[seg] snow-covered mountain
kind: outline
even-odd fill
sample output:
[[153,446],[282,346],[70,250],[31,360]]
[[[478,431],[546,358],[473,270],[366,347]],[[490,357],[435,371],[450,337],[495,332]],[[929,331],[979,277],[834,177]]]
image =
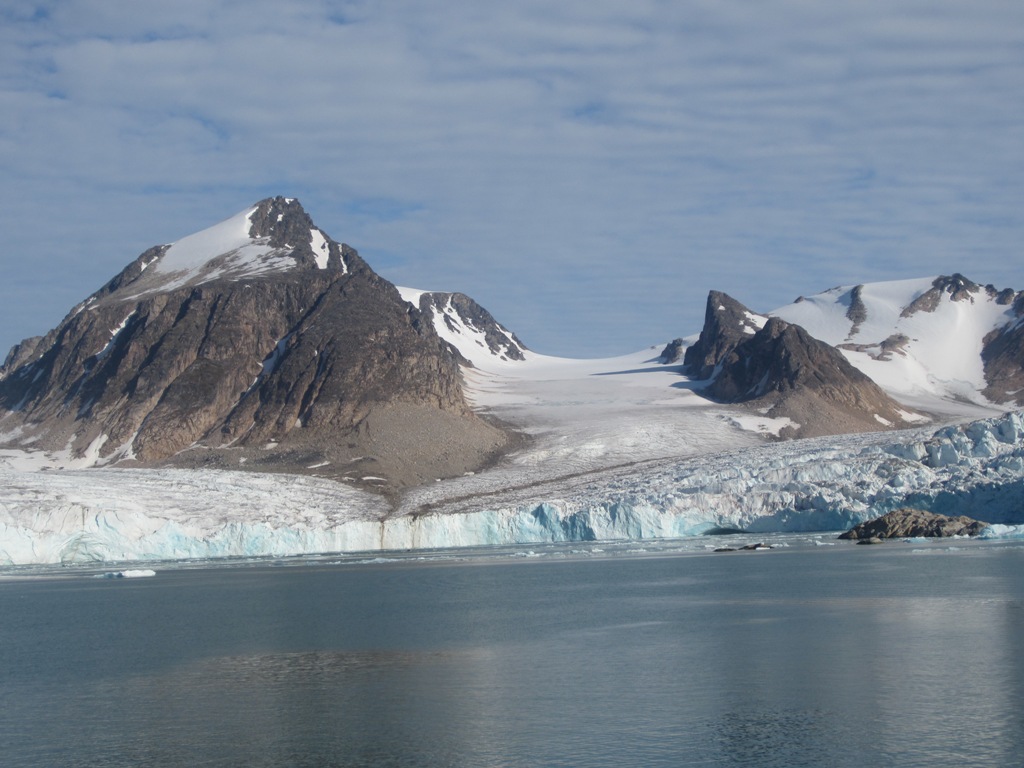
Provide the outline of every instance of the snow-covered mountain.
[[846,358],[894,397],[910,405],[935,408],[937,401],[995,403],[1010,407],[1024,405],[1024,371],[1021,342],[1024,331],[1024,292],[979,285],[959,275],[839,287],[797,301],[768,314],[804,327],[813,336],[841,350]]
[[[324,234],[293,199],[273,198],[178,243],[151,248],[80,305],[54,331],[13,348],[0,375],[0,563],[199,557],[689,535],[722,525],[765,531],[841,528],[905,504],[1007,524],[1024,523],[1019,491],[1024,479],[1024,432],[1020,414],[1002,415],[1024,392],[1023,294],[978,286],[959,276],[836,288],[762,315],[712,291],[703,333],[618,358],[577,360],[537,355],[467,295],[395,287],[372,271],[356,251]],[[781,436],[824,434],[831,437],[779,442]]]

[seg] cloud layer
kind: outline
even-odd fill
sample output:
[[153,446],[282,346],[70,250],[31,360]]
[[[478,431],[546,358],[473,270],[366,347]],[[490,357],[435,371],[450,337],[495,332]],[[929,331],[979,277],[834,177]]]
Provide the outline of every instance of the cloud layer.
[[1003,0],[820,4],[802,0],[686,2],[547,2],[473,3],[190,0],[143,9],[133,2],[71,0],[15,4],[0,13],[0,225],[5,233],[0,250],[0,348],[54,326],[63,313],[150,245],[178,238],[227,217],[268,194],[298,196],[320,227],[353,246],[384,276],[403,285],[470,293],[539,352],[585,356],[623,353],[699,330],[708,289],[723,289],[758,311],[831,286],[960,271],[981,282],[1024,289],[1020,252],[1024,236],[1024,5]]

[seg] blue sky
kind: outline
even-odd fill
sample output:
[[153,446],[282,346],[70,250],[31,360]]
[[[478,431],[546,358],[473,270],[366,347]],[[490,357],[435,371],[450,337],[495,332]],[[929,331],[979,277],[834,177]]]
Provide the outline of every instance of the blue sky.
[[24,337],[43,333],[147,247],[198,231],[269,195],[297,196],[321,229],[352,246],[383,276],[401,285],[467,292],[539,352],[580,357],[626,353],[700,330],[708,289],[722,290],[760,312],[836,285],[961,272],[979,282],[1024,290],[1024,5],[1016,0],[898,0],[825,3],[796,0],[484,2],[191,0],[157,4],[118,0],[8,1],[0,4],[0,353]]

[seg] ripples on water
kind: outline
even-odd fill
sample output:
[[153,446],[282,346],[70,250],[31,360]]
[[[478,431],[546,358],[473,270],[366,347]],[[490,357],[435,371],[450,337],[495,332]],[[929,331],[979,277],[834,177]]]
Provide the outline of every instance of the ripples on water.
[[0,584],[0,751],[5,766],[612,766],[1000,766],[1017,764],[1024,751],[1024,673],[1020,656],[1024,624],[1024,547],[975,543],[816,547],[820,537],[775,538],[782,547],[766,552],[699,554],[707,542],[591,545],[449,553],[299,559],[277,563],[188,564],[139,579],[93,579],[89,570],[12,572]]

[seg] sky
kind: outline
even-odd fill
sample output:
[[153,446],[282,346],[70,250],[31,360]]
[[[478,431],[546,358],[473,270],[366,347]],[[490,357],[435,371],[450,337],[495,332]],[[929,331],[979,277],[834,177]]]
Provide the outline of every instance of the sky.
[[192,0],[156,4],[134,0],[0,1],[0,357],[21,338],[44,333],[145,249],[204,229],[271,195],[297,196],[320,229],[355,248],[378,273],[401,286],[468,293],[537,352],[578,358],[624,354],[700,331],[708,290],[721,290],[761,313],[833,286],[961,272],[977,282],[1024,290],[1024,4],[1016,0],[862,0],[828,3],[805,0],[538,0],[474,1]]

